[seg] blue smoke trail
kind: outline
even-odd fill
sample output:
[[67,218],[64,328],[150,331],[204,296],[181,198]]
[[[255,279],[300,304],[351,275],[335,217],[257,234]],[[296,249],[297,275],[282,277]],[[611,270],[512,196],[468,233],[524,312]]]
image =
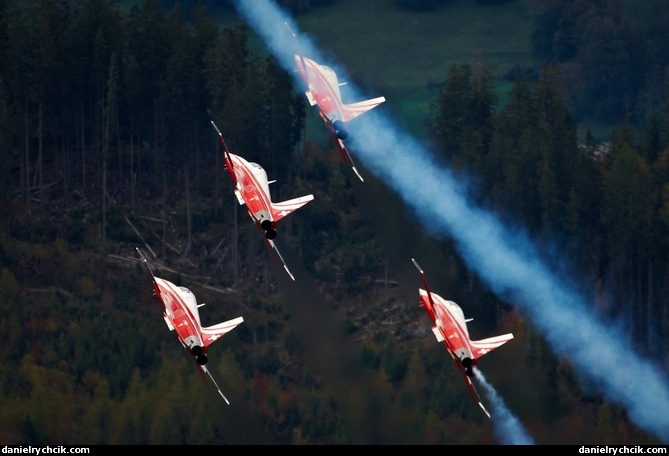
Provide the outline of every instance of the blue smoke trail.
[[498,438],[503,444],[522,445],[532,445],[535,443],[533,439],[527,432],[520,422],[507,407],[503,400],[485,378],[480,370],[474,368],[475,376],[484,387],[487,396],[490,400],[492,404],[492,411],[491,416],[494,426],[494,431]]
[[[665,373],[654,364],[633,351],[634,345],[621,331],[603,324],[588,305],[589,300],[570,281],[553,273],[550,266],[543,261],[525,231],[505,226],[492,213],[469,203],[467,186],[452,175],[449,170],[437,164],[426,148],[400,129],[386,116],[381,106],[356,119],[348,141],[366,168],[391,188],[413,209],[416,217],[435,235],[452,239],[468,267],[476,272],[496,295],[522,309],[525,315],[544,336],[557,354],[569,358],[577,373],[595,380],[609,400],[625,407],[631,420],[639,426],[665,443],[669,443],[669,382]],[[296,34],[305,55],[330,67],[341,76],[343,72],[325,58],[306,36],[300,36],[290,16],[268,0],[236,0],[237,9],[250,25],[264,40],[268,48],[287,72],[294,75],[297,84],[302,84],[294,70],[295,45],[284,23],[288,23]],[[349,81],[354,101],[365,99]]]

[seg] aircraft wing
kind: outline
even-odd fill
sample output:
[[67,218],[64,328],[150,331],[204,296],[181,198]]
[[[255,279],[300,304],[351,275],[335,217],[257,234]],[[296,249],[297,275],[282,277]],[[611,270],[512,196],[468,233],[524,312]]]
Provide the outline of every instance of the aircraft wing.
[[140,250],[136,246],[136,250],[144,264],[151,276],[153,284],[154,290],[154,294],[160,301],[163,305],[165,307],[164,301],[163,301],[161,293],[159,286],[151,269],[146,259]]
[[[415,259],[412,258],[412,261],[418,270],[420,274],[423,285],[425,289],[423,290],[419,289],[419,295],[421,296],[421,306],[424,307],[430,318],[434,322],[436,322],[436,314],[434,310],[435,305],[432,297],[432,293],[427,282],[423,269],[419,266]],[[434,328],[438,330],[436,332],[433,328],[433,331],[438,340],[443,340],[444,338],[439,329]],[[423,295],[427,299],[422,299]]]
[[321,112],[321,116],[325,122],[327,127],[335,141],[345,164],[351,167],[360,180],[364,183],[364,180],[358,171],[352,158],[343,141],[339,138],[337,136],[332,126],[325,116]]
[[219,139],[222,145],[224,152],[225,163],[225,167],[228,171],[233,181],[233,183],[237,184],[237,176],[236,176],[232,160],[231,161],[230,153],[224,140],[222,134],[216,124],[211,119],[210,121],[219,136]]
[[203,343],[206,348],[208,346],[233,329],[244,321],[243,317],[237,317],[237,318],[218,324],[212,326],[200,328],[204,338]]
[[[296,64],[298,64],[297,69],[303,79],[304,83],[309,87],[311,87],[309,76],[306,63],[299,45],[296,35],[290,27],[286,21],[284,23],[293,37],[297,53],[295,56]],[[305,93],[312,107],[317,103],[313,95],[309,89]]]
[[484,412],[489,418],[491,417],[489,413],[484,406],[477,391],[476,390],[470,377],[466,375],[462,369],[460,364],[454,359],[455,364],[457,365],[462,375],[467,386],[473,401],[479,405]]
[[220,388],[210,372],[205,365],[201,365],[197,362],[192,354],[187,348],[181,339],[180,340],[184,348],[189,356],[194,362],[204,382],[206,387],[210,390],[209,384],[206,379],[205,374],[207,375],[215,386],[218,392],[228,405],[230,405],[230,403],[226,396],[223,394]]
[[482,403],[480,398],[472,382],[470,377],[469,377],[463,373],[464,377],[473,400],[477,403],[488,417],[489,418],[491,417],[489,413],[486,409]]
[[352,158],[350,154],[344,144],[342,140],[336,137],[336,134],[335,137],[338,146],[343,157],[345,153],[346,157],[344,159],[345,163],[348,158],[348,162],[355,173],[362,182],[364,182],[364,180],[358,171]]

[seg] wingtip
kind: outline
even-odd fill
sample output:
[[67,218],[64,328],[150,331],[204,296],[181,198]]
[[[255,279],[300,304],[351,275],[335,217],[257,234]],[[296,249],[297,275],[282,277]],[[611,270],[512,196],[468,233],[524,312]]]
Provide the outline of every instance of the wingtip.
[[230,403],[226,396],[221,392],[222,393],[220,393],[223,398],[228,406],[229,404],[230,406]]
[[273,250],[276,254],[284,268],[293,281],[295,281],[295,279],[293,275],[290,271],[286,263],[278,249],[276,245],[272,240],[268,239],[265,238],[271,250]]
[[149,267],[148,262],[148,261],[141,251],[138,247],[135,247],[136,250],[139,256],[141,261],[145,264],[147,268]]
[[364,180],[358,171],[354,166],[353,168],[352,166],[353,170],[357,176],[360,180],[362,182],[364,182]]
[[201,374],[205,384],[209,390],[211,390],[210,389],[209,385],[204,376],[203,372],[207,374],[213,383],[216,388],[216,389],[219,394],[225,401],[229,406],[231,404],[230,403],[226,397],[222,392],[219,386],[211,373],[205,366],[200,366],[198,363],[197,367]]
[[488,417],[489,418],[491,418],[491,416],[490,414],[486,409],[481,402],[478,402],[479,405],[483,411]]
[[284,268],[293,281],[295,281],[295,279],[293,275],[290,271],[286,265],[284,265]]
[[216,131],[218,135],[222,138],[222,134],[219,129],[218,127],[213,120],[210,119],[210,121],[212,125]]

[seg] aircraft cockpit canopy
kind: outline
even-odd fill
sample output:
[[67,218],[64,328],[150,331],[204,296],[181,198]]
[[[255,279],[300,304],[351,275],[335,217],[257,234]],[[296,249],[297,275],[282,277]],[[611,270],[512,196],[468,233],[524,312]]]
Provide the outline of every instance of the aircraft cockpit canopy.
[[[181,286],[179,288],[183,293],[183,297],[186,302],[187,306],[192,309],[196,309],[197,307],[197,301],[195,296],[188,288]],[[199,316],[196,312],[195,315],[199,322]]]

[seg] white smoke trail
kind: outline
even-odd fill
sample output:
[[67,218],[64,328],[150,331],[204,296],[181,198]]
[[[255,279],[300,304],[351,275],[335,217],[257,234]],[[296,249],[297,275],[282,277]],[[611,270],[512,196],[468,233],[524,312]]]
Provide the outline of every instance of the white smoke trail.
[[499,440],[504,444],[519,445],[531,445],[535,444],[534,440],[528,433],[524,427],[508,408],[503,400],[485,378],[480,370],[474,368],[475,377],[483,386],[492,405],[491,418],[493,421],[494,431]]
[[[629,416],[637,425],[664,442],[669,444],[669,382],[665,373],[654,363],[635,352],[633,343],[619,330],[604,325],[591,310],[590,300],[575,288],[569,278],[553,272],[550,266],[542,261],[533,243],[523,230],[514,230],[504,225],[490,212],[470,204],[467,186],[452,176],[450,171],[438,165],[425,147],[401,130],[386,116],[381,106],[356,119],[348,140],[353,153],[358,156],[366,168],[396,192],[415,212],[415,216],[435,235],[452,238],[463,259],[497,295],[519,307],[546,339],[558,355],[569,358],[577,372],[594,380],[608,399],[625,407]],[[248,23],[264,40],[267,46],[283,67],[299,81],[294,71],[294,43],[285,26],[286,21],[297,35],[305,55],[342,73],[313,46],[306,36],[301,36],[289,15],[269,0],[237,0],[236,7]],[[368,99],[357,92],[351,81],[347,81],[355,100]]]

